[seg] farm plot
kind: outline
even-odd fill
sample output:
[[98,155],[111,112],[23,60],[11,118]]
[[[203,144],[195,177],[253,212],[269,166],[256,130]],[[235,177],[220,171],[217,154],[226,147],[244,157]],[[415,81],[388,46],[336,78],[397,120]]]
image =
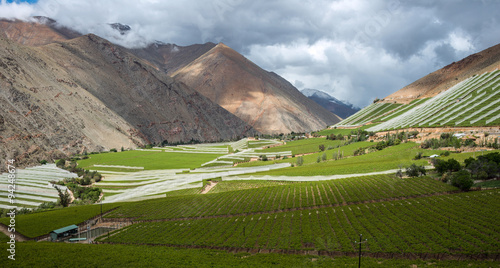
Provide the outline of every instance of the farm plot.
[[[53,230],[74,224],[78,224],[100,214],[101,212],[101,206],[96,204],[97,205],[78,206],[28,214],[18,215],[16,217],[16,230],[26,236],[32,238],[47,234]],[[102,204],[102,211],[106,212],[120,205],[121,204]],[[0,223],[8,225],[10,218],[0,218]]]
[[[148,170],[179,169],[187,169],[199,167],[204,163],[212,160],[222,155],[223,154],[205,153],[167,152],[160,150],[156,150],[142,151],[134,150],[122,152],[94,154],[87,159],[78,161],[78,165],[83,168],[105,172],[105,171],[132,172],[143,169]],[[102,167],[102,165],[106,165],[109,167]],[[121,168],[120,166],[125,166]]]
[[[400,166],[408,166],[415,162],[418,165],[428,165],[427,161],[423,159],[419,160],[413,160],[417,152],[421,152],[425,155],[440,154],[440,150],[428,150],[420,149],[416,143],[409,142],[387,148],[383,150],[374,152],[359,156],[336,160],[330,160],[320,163],[305,161],[303,166],[299,166],[261,173],[255,175],[286,176],[308,176],[329,175],[352,174],[366,173],[397,169]],[[359,148],[358,143],[353,143],[351,148]],[[329,154],[337,153],[337,150],[333,149]]]
[[346,206],[241,216],[159,222],[143,222],[132,225],[123,231],[103,240],[107,242],[117,243],[215,246],[227,248],[252,248],[265,249],[320,250],[340,252],[357,252],[357,246],[354,242],[362,234],[368,241],[362,251],[374,253],[413,253],[460,254],[474,256],[500,254],[500,229],[497,224],[500,219],[500,190],[464,193],[442,196],[423,197],[401,200],[351,205]]
[[389,113],[393,113],[403,106],[401,104],[383,103],[373,103],[361,110],[347,118],[336,124],[333,126],[341,127],[345,127],[360,126],[372,121],[376,121],[379,118]]
[[500,104],[500,95],[497,89],[500,84],[500,71],[496,71],[483,74],[467,79],[431,98],[424,103],[413,108],[385,122],[367,129],[369,131],[377,131],[411,127],[450,126],[491,126],[500,124]]
[[[267,254],[231,253],[224,250],[163,247],[156,247],[140,245],[80,244],[56,243],[18,243],[16,247],[16,265],[20,267],[49,267],[61,264],[68,267],[77,267],[83,264],[88,267],[195,267],[267,267],[295,267],[299,265],[305,267],[353,267],[357,265],[359,258],[347,257],[312,256],[308,255],[271,253]],[[430,265],[428,260],[398,259],[383,259],[363,257],[363,266],[370,267],[424,267]],[[472,267],[494,267],[498,262],[470,260],[466,261],[446,260],[433,260],[432,265],[438,267],[468,268]],[[3,243],[4,248],[0,248],[5,250],[8,244]],[[4,262],[11,261],[5,258]]]
[[324,145],[326,149],[330,146],[335,147],[342,145],[342,141],[336,140],[327,140],[323,138],[310,138],[306,139],[291,141],[288,142],[284,145],[276,147],[264,149],[265,150],[256,150],[256,153],[266,153],[275,152],[277,153],[283,151],[291,151],[294,155],[301,154],[319,152],[319,145]]
[[[51,181],[59,181],[68,178],[74,178],[78,175],[56,167],[53,163],[45,165],[34,167],[29,167],[25,169],[19,169],[17,170],[15,183],[16,187],[14,194],[16,198],[14,199],[15,203],[11,204],[8,198],[9,192],[9,188],[8,178],[6,173],[0,175],[0,208],[22,208],[20,207],[31,208],[36,207],[44,202],[56,202],[58,199],[58,191],[52,186]],[[65,189],[65,187],[60,187],[61,189]]]
[[195,174],[185,173],[178,173],[179,170],[150,170],[130,173],[112,174],[106,175],[105,179],[95,185],[101,188],[106,195],[104,202],[108,203],[111,202],[134,201],[160,197],[164,197],[166,192],[185,189],[198,188],[202,187],[202,180],[215,178],[223,176],[227,176],[249,174],[283,168],[290,166],[288,163],[269,166],[242,168],[235,168],[228,170],[217,172],[193,173]]
[[112,218],[133,218],[137,220],[147,220],[209,216],[218,215],[231,215],[245,213],[251,213],[311,207],[316,206],[331,206],[350,203],[362,202],[370,200],[383,200],[389,198],[424,195],[443,192],[454,191],[456,188],[432,179],[423,177],[414,179],[399,179],[392,175],[380,175],[336,180],[286,184],[282,186],[264,187],[203,195],[172,197],[126,204],[106,216]]

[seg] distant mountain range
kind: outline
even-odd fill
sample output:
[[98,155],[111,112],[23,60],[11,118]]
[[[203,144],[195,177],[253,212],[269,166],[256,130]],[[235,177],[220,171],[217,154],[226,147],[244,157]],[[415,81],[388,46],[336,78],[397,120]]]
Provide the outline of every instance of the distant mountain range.
[[[235,51],[223,44],[208,43],[200,45],[180,46],[158,42],[142,49],[125,49],[93,34],[83,35],[61,26],[49,18],[37,17],[32,22],[0,20],[0,158],[17,158],[19,165],[58,158],[65,154],[124,147],[131,148],[149,143],[227,140],[262,133],[307,132],[322,129],[328,125],[339,122],[340,118],[304,96],[287,81],[274,73],[265,71]],[[108,26],[125,36],[131,28],[126,25],[114,23]]]
[[300,92],[310,99],[314,101],[326,109],[342,118],[346,118],[360,110],[361,108],[355,107],[351,104],[343,102],[339,100],[325,92],[319,90],[313,89],[305,89]]

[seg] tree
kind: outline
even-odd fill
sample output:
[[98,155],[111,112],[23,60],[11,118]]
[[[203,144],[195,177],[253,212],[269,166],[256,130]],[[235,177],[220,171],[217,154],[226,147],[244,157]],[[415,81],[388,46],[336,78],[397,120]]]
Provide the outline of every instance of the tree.
[[452,158],[453,159],[449,159],[447,162],[448,167],[448,171],[452,171],[453,172],[458,171],[462,168],[461,167],[460,163],[456,160]]
[[70,196],[68,192],[66,191],[63,192],[59,187],[55,186],[54,186],[58,192],[59,198],[59,202],[63,207],[67,207],[69,205],[70,201]]
[[301,156],[299,157],[297,157],[296,164],[298,166],[302,166],[303,164],[303,157]]
[[321,161],[326,161],[327,158],[326,153],[323,153],[321,159],[323,160]]
[[66,162],[66,160],[64,159],[60,159],[56,162],[56,166],[60,168],[64,167]]
[[424,176],[426,175],[426,171],[424,166],[417,166],[414,162],[412,165],[406,168],[406,175],[409,177],[415,177]]
[[432,161],[436,171],[437,172],[441,175],[448,171],[448,162],[444,160],[434,158]]
[[325,150],[325,146],[326,145],[323,144],[319,145],[319,149],[320,151],[324,151]]
[[262,155],[260,156],[261,160],[262,161],[268,161],[268,159],[266,155]]
[[404,177],[403,176],[403,171],[400,169],[398,169],[396,173],[396,176],[400,178]]
[[451,179],[451,184],[456,187],[457,187],[463,191],[467,191],[471,188],[474,183],[470,172],[466,170],[460,170],[453,175]]
[[317,160],[317,161],[315,162],[320,163],[321,159],[320,155],[318,155]]

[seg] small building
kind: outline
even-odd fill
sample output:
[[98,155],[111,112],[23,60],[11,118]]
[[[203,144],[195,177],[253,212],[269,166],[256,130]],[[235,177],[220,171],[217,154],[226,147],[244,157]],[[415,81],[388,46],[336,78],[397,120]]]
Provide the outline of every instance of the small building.
[[78,226],[76,225],[70,225],[50,232],[49,234],[52,242],[62,238],[68,237],[74,234],[78,233]]

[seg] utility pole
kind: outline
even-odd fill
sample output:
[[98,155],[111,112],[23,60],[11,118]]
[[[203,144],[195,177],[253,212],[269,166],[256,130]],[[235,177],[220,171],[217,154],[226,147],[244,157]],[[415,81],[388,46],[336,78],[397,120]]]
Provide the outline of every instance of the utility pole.
[[368,242],[367,241],[367,240],[366,238],[363,242],[362,239],[362,234],[360,234],[360,237],[359,242],[356,241],[353,243],[358,244],[359,244],[359,255],[358,268],[362,267],[361,266],[361,253],[362,243]]

